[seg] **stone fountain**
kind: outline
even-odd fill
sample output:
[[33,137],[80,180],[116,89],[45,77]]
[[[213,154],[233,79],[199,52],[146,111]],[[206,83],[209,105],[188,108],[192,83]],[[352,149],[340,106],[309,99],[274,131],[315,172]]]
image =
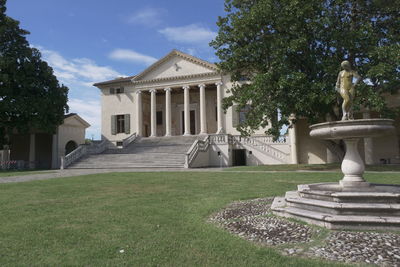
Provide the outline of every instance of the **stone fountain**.
[[294,218],[331,229],[360,229],[367,230],[386,229],[400,230],[400,185],[371,184],[363,178],[365,166],[358,150],[358,143],[361,139],[389,135],[395,133],[394,121],[389,119],[367,119],[353,120],[352,109],[352,103],[355,85],[352,81],[355,75],[359,81],[359,76],[350,68],[348,63],[343,62],[341,66],[345,69],[339,73],[337,88],[343,98],[343,116],[342,121],[329,122],[311,125],[310,137],[326,140],[343,140],[346,147],[346,152],[340,168],[345,176],[338,182],[298,185],[298,190],[287,192],[285,197],[276,197],[271,208],[276,215]]

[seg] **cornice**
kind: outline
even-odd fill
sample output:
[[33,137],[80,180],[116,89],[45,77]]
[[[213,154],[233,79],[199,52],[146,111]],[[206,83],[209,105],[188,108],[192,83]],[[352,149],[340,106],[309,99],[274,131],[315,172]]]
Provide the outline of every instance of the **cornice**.
[[210,73],[191,74],[190,75],[176,76],[167,77],[152,79],[148,80],[144,80],[132,81],[133,84],[145,84],[162,82],[166,81],[181,80],[187,80],[192,79],[205,77],[218,76],[220,77],[220,74],[217,72],[208,72]]

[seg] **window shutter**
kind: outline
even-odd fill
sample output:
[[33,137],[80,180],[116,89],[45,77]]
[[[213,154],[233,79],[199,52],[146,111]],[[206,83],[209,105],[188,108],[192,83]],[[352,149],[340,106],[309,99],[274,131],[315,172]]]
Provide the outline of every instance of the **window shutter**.
[[110,94],[115,94],[115,88],[110,88]]
[[239,112],[237,111],[238,105],[233,105],[232,108],[232,125],[233,127],[237,127],[239,123]]
[[116,129],[117,131],[116,127],[117,129],[116,125],[117,127],[116,123],[117,125],[116,117],[115,115],[111,115],[111,133],[112,135],[116,135]]
[[124,87],[121,87],[120,89],[120,93],[124,93]]
[[130,114],[125,114],[124,116],[125,130],[125,134],[130,134]]

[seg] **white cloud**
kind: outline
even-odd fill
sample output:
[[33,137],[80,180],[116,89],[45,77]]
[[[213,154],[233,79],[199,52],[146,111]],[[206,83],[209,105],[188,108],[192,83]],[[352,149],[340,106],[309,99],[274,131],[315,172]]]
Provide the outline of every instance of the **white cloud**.
[[163,34],[168,40],[179,43],[187,43],[192,44],[207,45],[216,35],[216,33],[209,29],[200,25],[196,24],[191,24],[186,26],[176,27],[167,27],[163,29],[159,30],[159,33]]
[[46,49],[37,45],[36,48],[40,50],[43,58],[53,69],[55,74],[59,81],[69,87],[69,99],[68,104],[70,108],[70,112],[77,113],[92,125],[86,131],[86,136],[90,138],[93,135],[95,139],[99,139],[101,130],[101,114],[100,93],[91,85],[95,82],[99,82],[113,79],[120,76],[125,76],[108,66],[100,66],[90,59],[86,58],[82,58],[68,59],[62,56],[59,52]]
[[154,8],[149,7],[139,10],[130,16],[127,20],[128,23],[146,25],[144,26],[149,26],[151,27],[156,26],[162,23],[164,15],[167,13],[167,10],[160,8]]
[[86,86],[88,83],[93,84],[91,83],[117,78],[115,77],[124,76],[110,67],[106,66],[100,66],[96,64],[93,60],[86,58],[77,58],[69,60],[65,58],[59,53],[55,51],[49,50],[42,47],[36,47],[41,51],[43,58],[54,70],[55,74],[60,81],[67,85],[73,82]]
[[146,65],[150,65],[156,61],[157,59],[153,57],[136,52],[132,50],[126,49],[116,49],[110,53],[109,57],[112,59],[116,60],[125,61],[142,64]]
[[101,138],[99,134],[101,131],[101,106],[100,101],[96,100],[84,100],[75,98],[71,98],[68,102],[70,108],[70,112],[77,113],[91,125],[91,127],[87,129],[86,134],[87,137],[91,139],[92,135],[97,139]]

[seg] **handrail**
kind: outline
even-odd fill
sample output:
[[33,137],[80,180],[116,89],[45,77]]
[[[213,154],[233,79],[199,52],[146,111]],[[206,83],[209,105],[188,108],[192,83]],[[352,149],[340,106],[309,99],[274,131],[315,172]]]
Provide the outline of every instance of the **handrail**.
[[210,136],[208,135],[203,139],[205,140],[195,140],[191,147],[190,147],[188,151],[185,155],[185,168],[189,168],[191,164],[196,157],[199,151],[200,152],[204,152],[208,150],[210,143]]
[[86,145],[79,145],[78,148],[77,148],[65,156],[61,158],[61,169],[63,169],[67,167],[87,153],[87,149]]
[[93,143],[89,145],[84,144],[79,146],[74,150],[68,154],[64,156],[61,157],[61,164],[60,169],[62,169],[66,168],[82,157],[88,154],[99,154],[103,152],[106,148],[106,144],[107,144],[106,140],[102,140],[99,144],[95,144]]
[[127,147],[130,144],[136,140],[138,136],[137,136],[136,132],[134,133],[128,137],[123,140],[123,148]]
[[239,137],[233,136],[233,139],[237,142],[241,144],[252,146],[252,147],[263,151],[267,153],[268,153],[268,155],[273,157],[278,160],[285,163],[289,162],[290,154],[291,153],[287,153],[275,148],[270,144],[259,141],[257,138],[249,137]]

